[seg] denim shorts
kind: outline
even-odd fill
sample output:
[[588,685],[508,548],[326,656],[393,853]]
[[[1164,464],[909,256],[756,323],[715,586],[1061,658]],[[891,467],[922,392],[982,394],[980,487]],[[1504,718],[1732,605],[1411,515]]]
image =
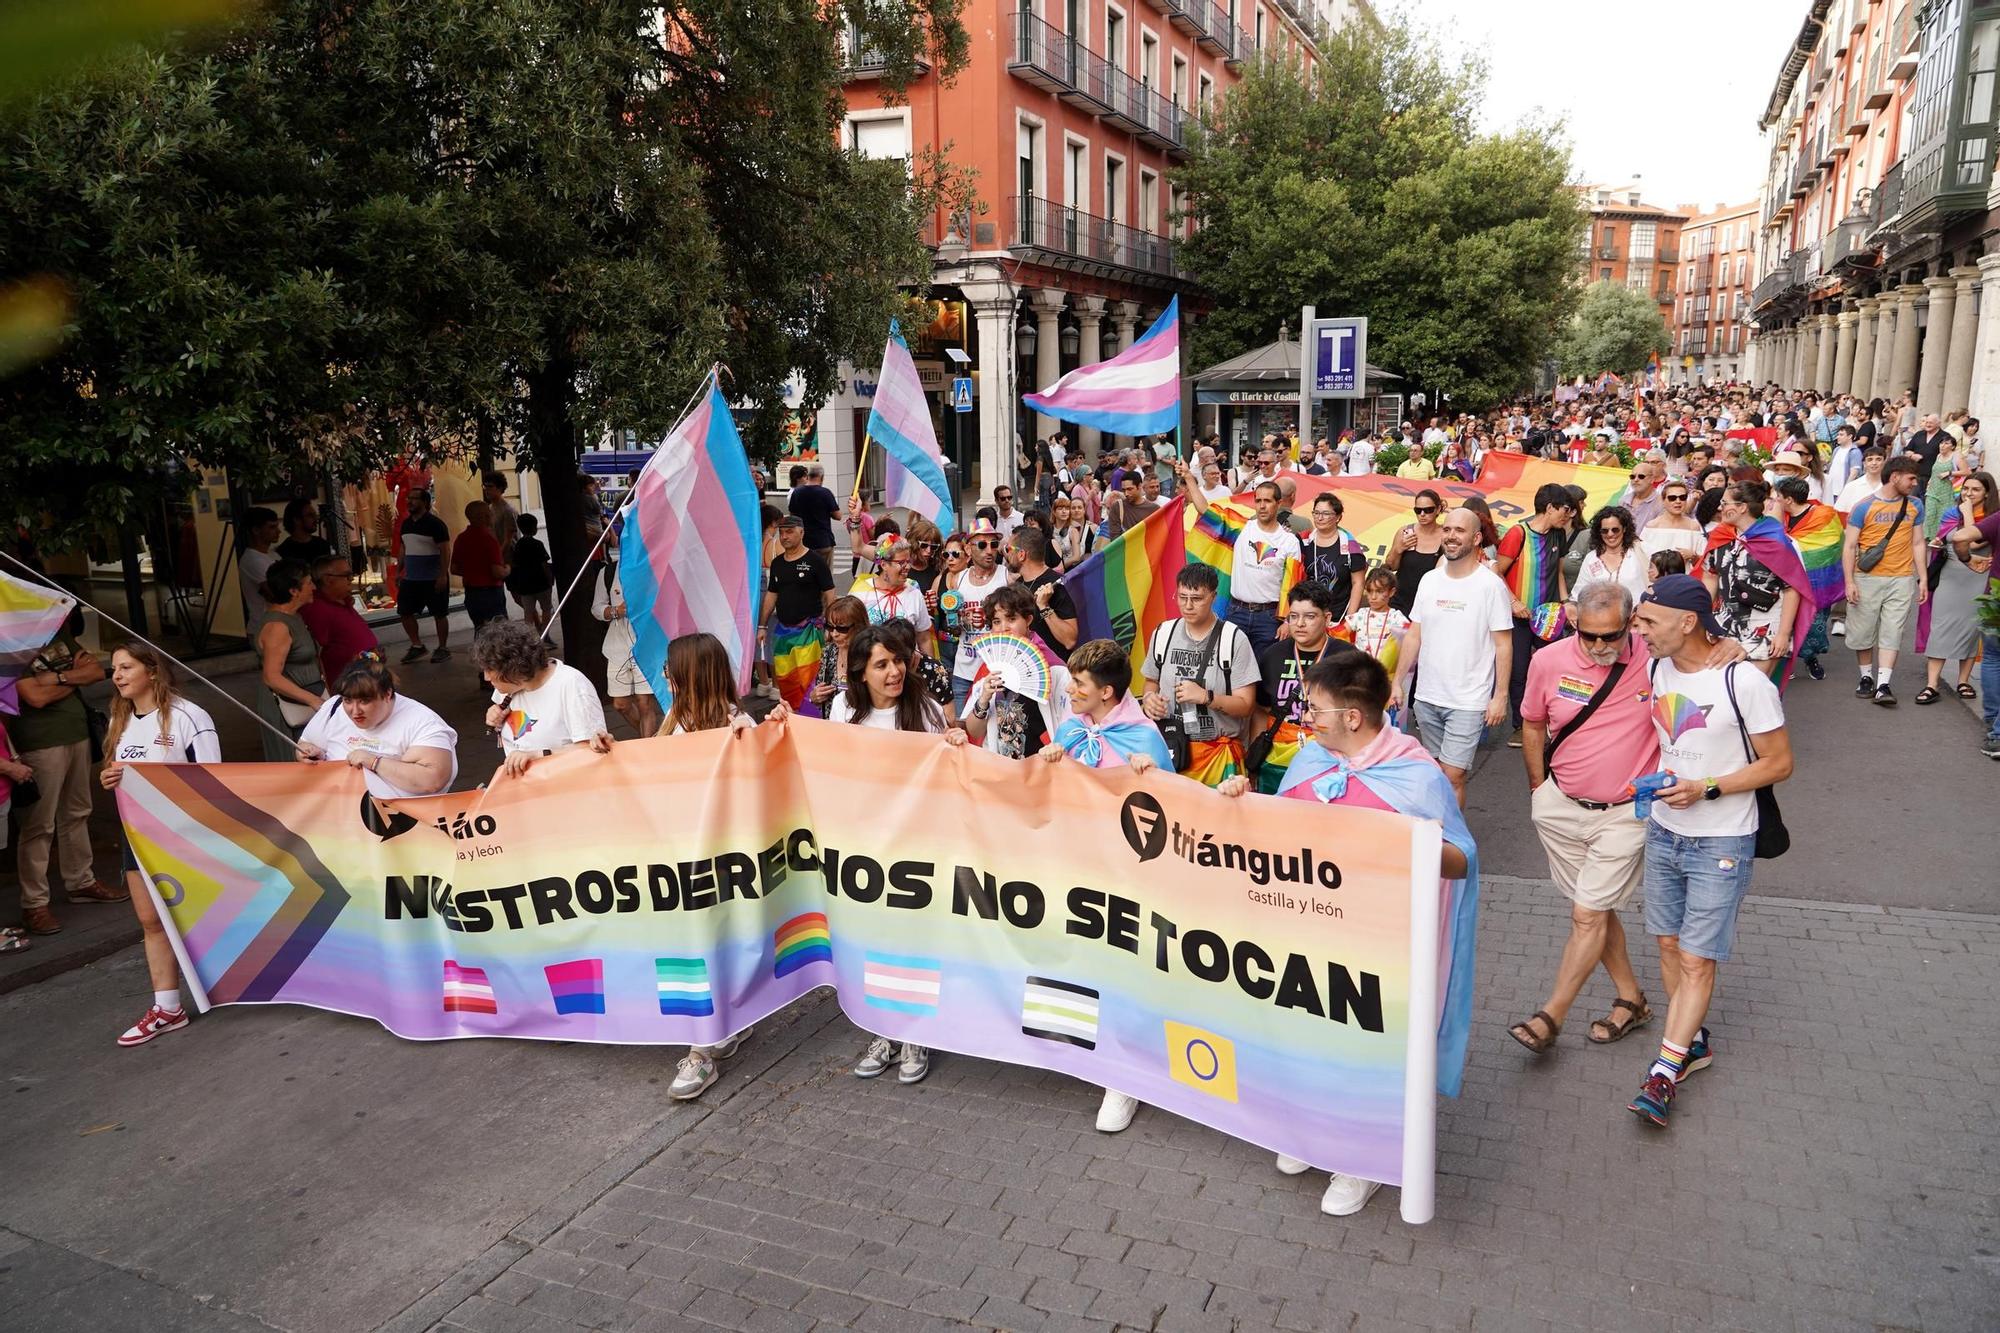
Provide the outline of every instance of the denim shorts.
[[1416,699],[1414,711],[1422,744],[1439,763],[1466,772],[1472,768],[1485,728],[1485,711],[1481,709],[1454,709]]
[[1738,911],[1752,879],[1755,834],[1694,837],[1677,834],[1649,820],[1643,883],[1646,928],[1654,936],[1677,937],[1681,951],[1720,963],[1730,956]]

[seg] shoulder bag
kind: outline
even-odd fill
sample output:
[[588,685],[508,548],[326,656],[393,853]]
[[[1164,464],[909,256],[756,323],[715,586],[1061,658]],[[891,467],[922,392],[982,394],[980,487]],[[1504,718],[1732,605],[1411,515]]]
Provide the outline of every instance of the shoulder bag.
[[[1755,859],[1774,859],[1786,854],[1791,844],[1789,830],[1785,825],[1773,787],[1766,784],[1754,790],[1759,824],[1755,834],[1754,855]],[[1747,761],[1754,764],[1757,758],[1734,688],[1733,679],[1734,663],[1725,669],[1725,685],[1737,722]]]
[[1856,566],[1860,572],[1870,572],[1881,562],[1897,532],[1907,516],[1910,502],[1906,497],[1901,500],[1897,514],[1888,531],[1882,539],[1857,553]]

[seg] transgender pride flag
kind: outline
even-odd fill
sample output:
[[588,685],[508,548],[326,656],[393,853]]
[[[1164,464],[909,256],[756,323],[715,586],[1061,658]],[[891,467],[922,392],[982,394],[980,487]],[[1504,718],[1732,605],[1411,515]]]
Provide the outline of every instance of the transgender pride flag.
[[867,429],[868,437],[883,450],[884,504],[890,507],[903,507],[949,531],[954,507],[922,382],[896,322],[892,320]]
[[729,653],[739,693],[747,693],[755,654],[756,615],[762,593],[760,504],[740,436],[713,376],[704,401],[675,428],[638,477],[620,533],[619,570],[635,641],[634,657],[664,709],[672,699],[665,672],[669,639],[702,630],[717,637]]
[[1045,415],[1120,435],[1160,434],[1176,430],[1180,423],[1179,303],[1176,296],[1153,326],[1127,349],[1110,360],[1079,367],[1041,392],[1024,395],[1026,404]]

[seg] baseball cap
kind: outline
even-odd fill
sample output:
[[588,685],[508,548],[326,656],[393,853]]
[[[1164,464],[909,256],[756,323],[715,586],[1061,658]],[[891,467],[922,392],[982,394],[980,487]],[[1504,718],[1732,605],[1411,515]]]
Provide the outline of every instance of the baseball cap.
[[1714,616],[1712,597],[1706,586],[1696,578],[1683,574],[1671,574],[1656,578],[1640,599],[1642,603],[1654,603],[1673,609],[1695,613],[1702,628],[1714,637],[1725,638],[1728,634]]
[[798,514],[786,513],[779,517],[776,526],[782,528],[797,527],[801,528],[804,526],[802,518]]

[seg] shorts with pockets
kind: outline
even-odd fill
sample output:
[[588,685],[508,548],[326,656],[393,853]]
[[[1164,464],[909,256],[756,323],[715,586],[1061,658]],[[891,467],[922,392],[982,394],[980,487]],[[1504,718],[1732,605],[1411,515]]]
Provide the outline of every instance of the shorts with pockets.
[[1851,651],[1881,648],[1893,651],[1899,648],[1915,603],[1915,583],[1911,575],[1881,576],[1857,573],[1855,583],[1860,596],[1858,602],[1850,599],[1847,616],[1846,642]]
[[1644,882],[1646,930],[1656,936],[1677,937],[1681,951],[1718,962],[1726,961],[1730,954],[1738,912],[1751,882],[1756,835],[1692,836],[1677,834],[1650,820],[1647,827]]
[[1560,791],[1552,777],[1533,790],[1530,814],[1549,861],[1551,877],[1575,905],[1589,911],[1614,911],[1631,905],[1642,878],[1649,821],[1634,818],[1632,803],[1626,802],[1604,810],[1590,810]]
[[415,580],[404,578],[398,584],[397,609],[399,616],[421,616],[427,614],[440,618],[448,613],[449,589],[437,580]]
[[1455,709],[1416,699],[1414,707],[1421,743],[1439,763],[1463,771],[1471,771],[1485,728],[1485,711],[1481,709]]

